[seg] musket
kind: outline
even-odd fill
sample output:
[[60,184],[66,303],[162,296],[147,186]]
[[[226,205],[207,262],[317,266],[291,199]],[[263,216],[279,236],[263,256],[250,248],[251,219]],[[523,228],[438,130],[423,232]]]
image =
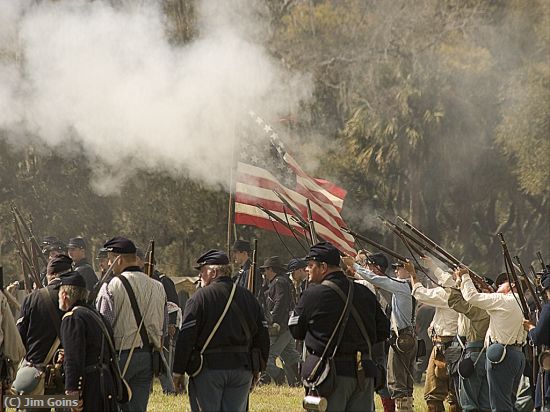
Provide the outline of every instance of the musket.
[[[31,226],[26,223],[21,214],[17,208],[13,202],[11,206],[14,216],[17,216],[21,224],[25,230],[28,235],[29,240],[34,247],[39,251],[41,251],[40,246],[32,230]],[[48,262],[44,255],[43,256],[40,252],[38,256],[41,258],[43,264],[46,266]]]
[[255,279],[257,263],[257,246],[258,242],[257,239],[254,239],[253,242],[252,254],[251,259],[251,263],[248,271],[247,284],[247,288],[254,296],[255,294]]
[[536,310],[540,313],[542,308],[541,301],[541,295],[537,289],[535,284],[533,285],[531,280],[528,275],[524,269],[519,257],[520,256],[514,256],[514,259],[516,262],[520,271],[521,275],[525,278],[528,289],[535,302]]
[[[343,231],[365,242],[387,254],[398,260],[402,262],[406,262],[410,260],[404,256],[388,248],[383,245],[368,238],[346,227],[340,227]],[[416,264],[415,267],[418,270],[422,270]]]
[[313,220],[311,207],[309,199],[306,199],[306,203],[308,220],[308,225],[310,236],[312,243],[313,244],[317,244],[319,240],[314,226],[314,220]]
[[541,253],[542,252],[538,251],[537,252],[536,254],[538,259],[541,266],[542,272],[545,272],[547,269]]
[[258,204],[256,204],[256,207],[263,211],[265,213],[270,217],[291,231],[296,235],[300,236],[306,239],[307,241],[307,237],[302,233],[296,230],[294,227],[283,220],[270,211]]
[[537,276],[536,270],[535,269],[533,265],[531,263],[530,268],[531,274],[535,285],[537,290],[541,293],[542,301],[544,303],[548,303],[548,299],[546,293],[543,291],[541,283],[541,277]]
[[[406,237],[404,236],[409,237],[409,235],[396,225],[383,217],[379,215],[378,217],[383,223],[386,226],[400,238],[404,243],[406,242],[413,252],[417,254],[421,257],[425,257],[426,255],[412,243],[408,242],[402,238]],[[416,239],[411,237],[411,241],[418,242]]]
[[29,271],[28,273],[31,277],[35,283],[39,278],[39,268],[35,267],[32,260],[32,254],[29,246],[25,243],[23,235],[17,219],[14,214],[13,224],[14,222],[15,236],[14,241],[18,247],[21,256],[25,261],[28,266]]
[[118,255],[111,264],[100,279],[94,286],[92,291],[89,295],[88,298],[88,302],[92,305],[94,305],[94,303],[103,283],[109,282],[108,281],[110,276],[113,271],[114,267],[115,264],[121,259],[121,255]]
[[4,292],[4,281],[3,270],[3,266],[0,266],[0,291]]
[[[409,222],[398,216],[398,220],[417,236],[427,243],[429,248],[434,250],[427,249],[432,254],[440,260],[446,263],[451,267],[458,267],[463,266],[462,262],[444,249]],[[483,278],[470,268],[468,268],[471,279],[478,290],[487,289],[492,289]],[[437,254],[432,253],[435,251]]]
[[309,227],[308,223],[304,220],[299,210],[298,210],[288,202],[288,200],[281,194],[276,191],[273,191],[276,195],[293,214],[298,224],[305,230],[309,231]]
[[[525,319],[529,319],[530,312],[527,304],[525,298],[524,292],[517,275],[509,252],[503,234],[500,232],[498,235],[500,239],[505,263],[505,267],[509,282],[511,281],[515,284],[518,294],[523,315]],[[509,286],[512,287],[512,285]]]
[[31,278],[35,278],[32,274],[31,264],[30,260],[27,255],[25,255],[24,251],[20,243],[13,237],[12,240],[16,247],[16,252],[19,256],[21,264],[21,268],[23,277],[25,284],[25,289],[30,293],[33,288],[33,282]]
[[155,259],[154,255],[155,243],[154,239],[151,239],[149,245],[148,250],[145,256],[144,273],[146,273],[149,277],[153,276],[154,272],[154,265]]

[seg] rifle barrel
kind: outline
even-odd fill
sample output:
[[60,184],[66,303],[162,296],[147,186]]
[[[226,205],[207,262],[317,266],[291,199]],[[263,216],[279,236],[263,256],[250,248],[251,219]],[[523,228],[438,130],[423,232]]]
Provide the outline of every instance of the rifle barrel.
[[513,264],[506,242],[502,233],[497,233],[500,239],[504,257],[506,272],[511,276],[514,283],[516,287],[518,294],[522,311],[525,318],[528,319],[530,312],[526,302],[524,292],[522,287],[520,283]]

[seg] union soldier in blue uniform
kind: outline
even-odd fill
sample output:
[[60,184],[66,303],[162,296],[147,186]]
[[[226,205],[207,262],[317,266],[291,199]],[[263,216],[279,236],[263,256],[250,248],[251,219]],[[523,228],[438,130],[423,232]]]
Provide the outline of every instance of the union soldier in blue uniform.
[[[368,356],[372,344],[389,338],[389,322],[380,307],[374,294],[365,286],[350,282],[340,268],[340,254],[334,246],[327,242],[321,242],[311,247],[307,257],[309,282],[313,284],[305,290],[289,321],[290,332],[297,339],[304,340],[309,354],[321,356],[344,310],[345,303],[339,294],[329,284],[340,289],[343,294],[347,295],[351,284],[354,288],[352,304],[360,318],[361,326],[355,321],[355,317],[350,314],[345,327],[342,338],[334,357],[334,363],[336,375],[336,387],[327,398],[328,404],[327,411],[349,411],[353,410],[374,411],[374,376],[366,376],[362,381],[358,368],[358,357]],[[333,351],[334,344],[331,342],[329,353]],[[360,328],[364,329],[368,337],[365,337]]]
[[[77,272],[70,272],[60,276],[57,286],[60,309],[67,312],[63,317],[60,332],[64,353],[65,391],[66,395],[77,395],[80,400],[80,405],[84,411],[118,411],[114,371],[116,359],[107,340],[113,341],[112,331],[100,314],[86,304],[87,291],[85,279]],[[103,330],[107,330],[110,336],[105,336]],[[103,329],[98,322],[103,322]]]
[[183,324],[177,341],[174,365],[174,386],[180,392],[184,383],[183,375],[186,371],[191,376],[189,380],[189,398],[192,411],[246,411],[248,395],[254,380],[258,378],[267,361],[269,349],[269,339],[266,322],[258,302],[248,290],[232,282],[229,260],[224,252],[216,250],[209,250],[198,259],[196,268],[200,271],[201,288],[187,301],[183,317]]
[[[537,346],[542,345],[546,346],[546,351],[542,355],[542,359],[545,359],[546,364],[546,368],[549,368],[550,362],[550,354],[549,350],[550,346],[550,273],[546,272],[541,279],[541,285],[546,295],[546,302],[541,311],[538,322],[534,325],[528,320],[524,320],[524,327],[528,332],[528,336],[532,343]],[[550,370],[546,370],[542,367],[538,377],[535,400],[535,407],[542,412],[550,412]]]
[[87,290],[91,292],[98,280],[97,276],[93,268],[88,262],[86,258],[86,243],[82,237],[70,238],[67,245],[68,253],[74,262],[73,269],[81,274],[85,280]]

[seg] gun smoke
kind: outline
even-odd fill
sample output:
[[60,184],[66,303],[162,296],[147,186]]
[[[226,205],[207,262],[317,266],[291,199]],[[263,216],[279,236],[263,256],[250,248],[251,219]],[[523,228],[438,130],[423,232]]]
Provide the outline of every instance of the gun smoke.
[[[227,2],[203,1],[197,5],[199,34],[194,40],[182,46],[171,45],[166,34],[163,15],[158,2],[121,2],[115,6],[106,1],[67,1],[2,2],[0,9],[0,125],[12,145],[24,145],[33,142],[66,155],[83,152],[93,170],[92,188],[100,195],[116,193],[122,183],[139,170],[168,172],[175,176],[188,176],[210,185],[227,185],[233,144],[240,124],[248,120],[247,111],[252,108],[268,119],[287,112],[288,107],[310,97],[311,81],[307,75],[287,72],[262,46],[266,25],[252,1]],[[259,131],[258,138],[266,135]]]

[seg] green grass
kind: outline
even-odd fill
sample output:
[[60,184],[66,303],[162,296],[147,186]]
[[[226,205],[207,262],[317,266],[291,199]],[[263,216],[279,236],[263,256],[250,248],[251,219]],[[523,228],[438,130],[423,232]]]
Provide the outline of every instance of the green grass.
[[[283,411],[287,412],[298,411],[303,411],[302,406],[302,401],[305,391],[301,388],[280,387],[273,385],[267,385],[255,389],[251,395],[250,404],[250,412],[278,412]],[[187,395],[177,396],[169,396],[163,394],[158,381],[154,384],[154,390],[149,400],[148,411],[172,411],[185,412],[190,411],[189,403]],[[426,405],[423,399],[423,386],[416,386],[414,393],[415,400],[414,411],[427,411]],[[376,396],[376,411],[382,411],[383,409],[378,396]]]

